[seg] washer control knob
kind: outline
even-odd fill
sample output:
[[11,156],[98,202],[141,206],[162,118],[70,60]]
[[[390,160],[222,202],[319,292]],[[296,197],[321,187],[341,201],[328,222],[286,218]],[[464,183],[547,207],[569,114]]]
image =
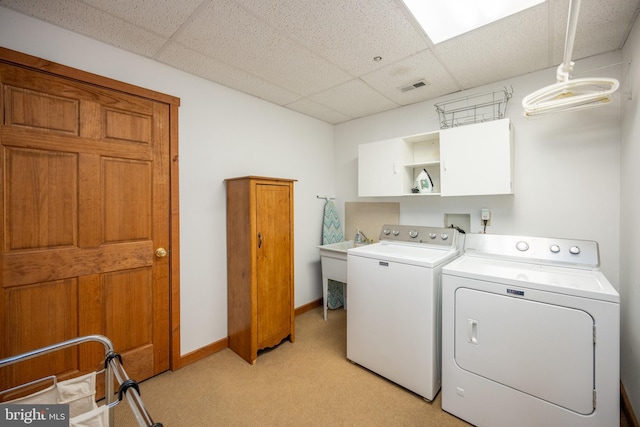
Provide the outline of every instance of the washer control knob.
[[397,236],[401,233],[397,230],[393,230],[392,232],[394,236]]
[[418,236],[418,232],[414,229],[413,229],[408,232],[408,233],[411,238],[416,238]]
[[516,245],[516,249],[522,252],[526,251],[529,249],[529,245],[524,241],[518,241]]
[[385,228],[384,230],[383,228],[383,233],[386,235],[388,235],[392,232],[389,229]]
[[440,237],[441,237],[442,240],[447,240],[449,236],[447,235],[449,234],[443,233],[442,233]]
[[435,239],[437,237],[437,233],[433,232],[431,232],[430,231],[429,236],[431,239]]
[[558,253],[560,252],[560,248],[559,246],[554,244],[550,246],[550,251],[553,253]]
[[580,253],[581,252],[579,247],[577,246],[572,246],[569,250],[570,253],[574,255],[576,255]]

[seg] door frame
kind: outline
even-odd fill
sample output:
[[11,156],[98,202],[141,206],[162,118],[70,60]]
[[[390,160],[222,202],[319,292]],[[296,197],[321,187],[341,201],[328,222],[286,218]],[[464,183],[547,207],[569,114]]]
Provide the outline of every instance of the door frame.
[[15,65],[111,90],[148,99],[166,104],[169,108],[169,157],[170,161],[169,170],[170,187],[169,208],[169,279],[170,299],[169,304],[170,340],[169,350],[170,370],[176,370],[182,366],[180,346],[180,249],[179,214],[178,135],[178,109],[180,105],[180,99],[176,97],[140,87],[63,65],[6,48],[0,46],[0,62]]

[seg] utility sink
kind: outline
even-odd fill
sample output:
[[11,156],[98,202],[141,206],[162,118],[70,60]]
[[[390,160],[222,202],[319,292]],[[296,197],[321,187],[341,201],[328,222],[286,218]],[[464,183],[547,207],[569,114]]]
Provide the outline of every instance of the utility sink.
[[[324,320],[327,321],[327,311],[328,281],[329,279],[347,284],[347,250],[355,247],[354,240],[319,246],[320,251],[322,272],[323,292],[323,300]],[[343,290],[344,300],[344,307],[346,310],[346,286]]]
[[320,252],[320,257],[328,257],[343,260],[346,262],[347,258],[347,250],[355,247],[354,240],[344,241],[336,243],[319,246]]

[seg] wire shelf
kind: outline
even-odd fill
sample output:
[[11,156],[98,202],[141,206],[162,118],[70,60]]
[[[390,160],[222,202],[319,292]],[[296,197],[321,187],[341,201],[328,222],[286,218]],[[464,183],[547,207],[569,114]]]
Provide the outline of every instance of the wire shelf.
[[469,96],[434,104],[439,116],[440,124],[442,129],[505,118],[509,99],[513,96],[513,87],[503,87],[501,89]]

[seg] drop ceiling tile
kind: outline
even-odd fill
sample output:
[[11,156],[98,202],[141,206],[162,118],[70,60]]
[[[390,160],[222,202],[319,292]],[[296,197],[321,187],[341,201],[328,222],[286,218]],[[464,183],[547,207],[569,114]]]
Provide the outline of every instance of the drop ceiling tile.
[[[227,86],[333,123],[444,95],[450,92],[486,84],[558,65],[562,60],[569,0],[548,0],[543,4],[501,21],[468,33],[434,47],[408,14],[400,0],[182,0],[0,0],[0,5],[137,54],[150,57]],[[582,0],[573,60],[619,49],[623,45],[638,14],[639,0]],[[399,94],[397,88],[424,76],[432,85]],[[382,56],[382,61],[374,62],[373,56]]]
[[287,87],[293,92],[305,96],[344,82],[351,78],[348,74],[284,36],[231,1],[216,1],[211,3],[183,29],[176,40],[201,53],[257,76],[278,86]]
[[[429,49],[362,76],[362,80],[387,97],[400,105],[406,105],[425,100],[436,98],[442,95],[461,90]],[[424,86],[403,92],[401,89],[421,80],[428,83]]]
[[434,51],[457,81],[466,89],[498,81],[548,67],[548,48],[547,31],[548,25],[547,4],[543,3],[512,16],[480,28],[468,34],[435,45]]
[[287,104],[286,107],[290,109],[312,117],[314,117],[331,124],[337,124],[351,119],[353,118],[335,111],[325,106],[306,98]]
[[82,0],[83,2],[93,6],[98,9],[107,12],[128,22],[134,23],[167,38],[171,37],[183,22],[188,19],[202,2],[202,0],[138,0],[134,1],[128,0]]
[[151,56],[158,51],[165,41],[162,37],[120,19],[77,0],[0,0],[0,5],[69,30],[104,42],[131,52],[147,56]]
[[[612,51],[621,48],[635,19],[638,6],[638,0],[582,0],[579,11],[574,46],[571,59],[576,60],[604,52]],[[553,65],[558,65],[563,61],[569,8],[569,0],[555,0],[551,6],[556,10],[552,15],[553,47]]]
[[[352,75],[357,76],[395,62],[404,57],[423,50],[428,47],[426,37],[413,26],[406,16],[402,8],[393,0],[339,0],[305,1],[275,0],[271,1],[237,0],[244,7],[263,19],[272,27],[277,29],[329,61],[340,66]],[[384,59],[379,63],[372,60],[376,56],[380,56]]]
[[569,0],[551,0],[549,4],[549,67],[558,65],[563,61],[569,6]]
[[399,105],[380,94],[359,79],[355,79],[309,97],[312,100],[341,113],[354,118],[361,117],[378,112],[384,111],[398,107]]
[[279,105],[284,105],[299,99],[299,96],[283,88],[265,81],[259,77],[251,75],[243,71],[196,52],[191,51],[180,44],[172,43],[163,50],[157,59],[173,67],[181,70],[218,83],[241,92],[246,93]]

